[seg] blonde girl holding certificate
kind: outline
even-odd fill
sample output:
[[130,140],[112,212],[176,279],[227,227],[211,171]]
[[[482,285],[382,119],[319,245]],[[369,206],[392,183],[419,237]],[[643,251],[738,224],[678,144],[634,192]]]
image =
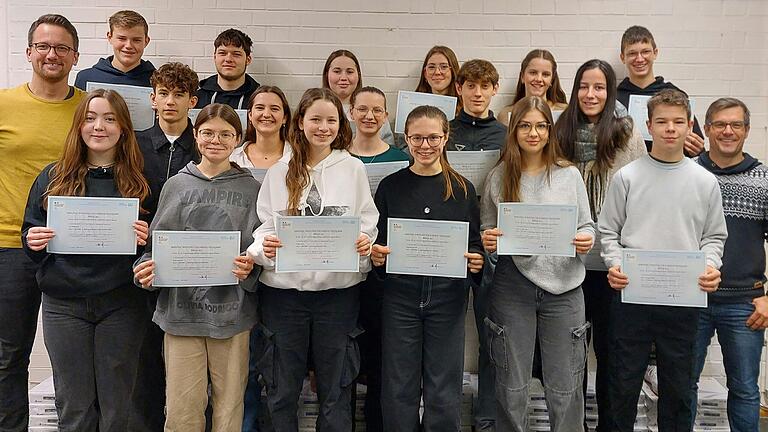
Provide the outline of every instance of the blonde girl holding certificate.
[[[315,368],[320,411],[317,422],[317,431],[352,431],[353,421],[350,405],[352,386],[361,365],[356,337],[363,332],[357,327],[359,304],[359,286],[370,269],[370,248],[377,234],[378,213],[372,199],[363,162],[348,153],[352,138],[351,129],[340,100],[328,89],[312,88],[304,93],[292,119],[288,140],[291,146],[291,153],[282,157],[267,173],[257,203],[258,216],[264,222],[254,233],[254,241],[247,251],[264,269],[260,277],[260,298],[261,318],[258,368],[266,384],[268,408],[275,432],[295,432],[298,427],[297,411],[299,395],[306,372],[310,347]],[[361,232],[355,244],[360,260],[358,272],[335,272],[307,271],[275,273],[275,258],[281,243],[276,234],[275,216],[359,216]]]
[[543,381],[552,432],[582,430],[584,407],[582,388],[586,350],[586,323],[581,285],[585,272],[582,258],[592,247],[595,233],[585,188],[578,170],[560,157],[557,143],[550,134],[552,119],[550,108],[544,99],[535,96],[524,98],[514,105],[507,137],[506,149],[499,164],[490,172],[485,184],[481,202],[483,244],[489,253],[496,251],[498,237],[503,234],[496,227],[499,202],[572,205],[577,206],[577,230],[573,243],[578,255],[574,257],[544,256],[499,256],[489,299],[489,312],[485,322],[489,336],[490,357],[496,372],[497,430],[523,432],[527,430],[527,408],[535,344],[538,339],[541,351]]
[[[465,255],[470,273],[479,282],[484,259],[479,232],[479,206],[473,185],[452,169],[444,152],[450,129],[445,114],[436,107],[421,106],[414,109],[406,119],[405,132],[409,150],[414,160],[413,164],[383,179],[376,193],[376,204],[381,214],[378,221],[379,238],[373,248],[372,260],[383,280],[382,333],[383,372],[382,409],[385,431],[408,432],[418,430],[420,422],[424,432],[460,431],[465,323],[469,283],[469,278],[457,278],[386,274],[383,267],[391,250],[387,245],[388,218],[401,218],[464,221],[469,223],[468,251]],[[423,395],[424,415],[419,420],[419,400]]]
[[[66,196],[138,198],[142,204],[149,195],[149,187],[142,174],[143,160],[134,133],[127,105],[119,94],[111,90],[98,89],[88,94],[78,105],[60,160],[43,169],[31,188],[22,226],[22,239],[24,250],[31,259],[40,264],[37,277],[42,296],[42,316],[45,344],[52,364],[59,429],[67,431],[124,430],[139,358],[139,352],[146,325],[144,318],[146,311],[145,297],[132,285],[131,267],[135,255],[48,254],[46,247],[56,233],[46,226],[48,196]],[[146,221],[139,221],[133,224],[139,246],[146,244],[148,229]]]

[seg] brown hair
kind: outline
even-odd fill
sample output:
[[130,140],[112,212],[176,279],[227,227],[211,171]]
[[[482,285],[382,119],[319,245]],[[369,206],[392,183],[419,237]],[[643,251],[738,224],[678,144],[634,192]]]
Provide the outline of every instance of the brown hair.
[[193,128],[194,126],[195,133],[204,123],[216,118],[222,119],[233,127],[238,138],[242,137],[243,133],[242,126],[240,118],[234,110],[229,105],[218,103],[210,104],[201,109],[197,116]]
[[28,46],[31,46],[33,42],[33,35],[35,31],[40,25],[45,24],[58,26],[64,28],[71,36],[73,40],[73,47],[75,52],[78,52],[79,40],[76,28],[73,25],[66,17],[58,14],[46,14],[41,16],[31,24],[28,33]]
[[322,88],[330,88],[328,80],[328,74],[332,63],[336,58],[341,57],[347,57],[353,60],[358,74],[358,82],[355,90],[362,88],[362,80],[363,82],[361,71],[360,64],[357,58],[351,51],[341,49],[335,51],[331,53],[327,59],[323,68],[322,77]]
[[552,66],[552,82],[546,93],[546,98],[548,102],[567,104],[566,97],[560,83],[557,71],[557,64],[554,57],[550,51],[543,49],[534,49],[528,53],[522,61],[518,78],[518,82],[515,93],[513,104],[517,102],[526,96],[525,91],[525,85],[523,79],[525,71],[532,60],[539,58],[549,61]]
[[111,16],[108,21],[110,30],[110,33],[113,32],[115,27],[128,28],[132,28],[138,26],[142,26],[146,37],[148,34],[148,24],[144,17],[135,11],[129,10],[123,10],[117,12]]
[[553,120],[550,108],[544,99],[537,96],[528,96],[515,103],[512,109],[505,147],[499,162],[503,166],[505,178],[502,183],[501,200],[508,202],[521,202],[520,187],[522,172],[522,157],[519,143],[517,139],[517,126],[526,114],[532,111],[538,111],[542,113],[550,127],[550,131],[547,142],[542,150],[545,163],[545,172],[547,180],[549,180],[553,166],[566,166],[570,164],[562,158],[555,136],[551,131]]
[[384,107],[386,111],[386,97],[385,93],[381,90],[375,87],[371,86],[366,86],[359,89],[357,89],[351,94],[350,99],[350,106],[354,108],[356,97],[361,93],[372,93],[380,96],[384,98]]
[[679,90],[673,89],[664,89],[649,99],[647,103],[648,120],[651,121],[653,117],[653,112],[657,106],[662,105],[683,107],[686,113],[687,119],[691,119],[691,110],[688,98],[686,94]]
[[623,34],[621,40],[621,52],[623,53],[627,46],[638,43],[650,43],[655,50],[657,47],[653,35],[646,27],[637,25],[627,28]]
[[712,117],[717,113],[723,110],[736,107],[742,108],[744,115],[744,123],[749,126],[750,120],[750,111],[744,102],[736,98],[728,97],[720,98],[714,101],[708,108],[705,117],[705,124],[711,124]]
[[163,65],[152,73],[150,80],[151,85],[155,92],[160,84],[170,90],[177,89],[186,92],[191,96],[195,96],[199,83],[199,79],[196,73],[187,65],[177,62],[171,62]]
[[[262,85],[256,89],[249,98],[247,108],[249,115],[253,107],[256,95],[264,93],[271,93],[276,95],[280,98],[283,109],[283,113],[285,120],[285,124],[280,129],[279,136],[282,141],[286,141],[288,136],[287,130],[291,122],[291,112],[287,98],[281,89],[276,86]],[[255,127],[250,121],[250,115],[245,132],[245,141],[252,142],[257,142],[257,135]]]
[[[136,140],[128,108],[123,98],[115,90],[96,89],[83,98],[76,108],[71,127],[66,138],[62,157],[53,165],[51,179],[43,198],[43,208],[47,208],[46,197],[58,195],[67,196],[85,196],[86,180],[88,172],[88,148],[82,137],[81,128],[86,119],[90,103],[93,99],[102,98],[107,99],[121,129],[121,135],[116,145],[114,172],[114,180],[121,196],[127,198],[139,198],[141,203],[147,198],[150,192],[148,184],[143,175],[144,160]],[[147,212],[142,208],[141,213]]]
[[[405,134],[407,137],[409,128],[412,122],[421,118],[426,118],[438,120],[440,122],[442,131],[445,136],[444,138],[447,142],[450,127],[446,115],[439,109],[433,106],[422,105],[415,108],[408,115],[405,124]],[[447,158],[446,150],[447,146],[445,146],[440,156],[440,161],[445,188],[444,201],[454,197],[452,182],[453,180],[460,186],[464,193],[466,199],[468,191],[465,179],[451,167]]]
[[309,172],[307,165],[309,159],[310,145],[303,130],[301,130],[300,126],[307,111],[316,101],[325,101],[330,102],[336,107],[339,120],[339,127],[338,134],[330,145],[330,149],[348,149],[352,141],[352,132],[350,124],[344,112],[342,104],[338,98],[329,88],[309,88],[302,96],[291,122],[288,136],[292,151],[292,155],[288,165],[288,170],[285,181],[289,196],[287,206],[289,215],[299,215],[298,205],[302,192],[309,184]]
[[474,81],[480,83],[488,82],[495,86],[499,83],[499,73],[492,63],[486,60],[478,59],[474,59],[465,62],[461,67],[456,76],[456,82],[461,86],[467,81]]
[[451,69],[451,80],[448,89],[448,95],[453,96],[458,96],[455,85],[456,79],[459,69],[459,64],[455,53],[449,47],[438,45],[431,48],[427,53],[422,64],[420,80],[415,92],[432,93],[432,90],[426,78],[425,73],[429,58],[436,54],[441,54],[446,57]]
[[251,56],[252,44],[253,44],[251,38],[246,34],[238,29],[230,28],[219,34],[214,41],[214,48],[217,48],[223,45],[226,46],[233,46],[238,48],[242,48],[247,56]]

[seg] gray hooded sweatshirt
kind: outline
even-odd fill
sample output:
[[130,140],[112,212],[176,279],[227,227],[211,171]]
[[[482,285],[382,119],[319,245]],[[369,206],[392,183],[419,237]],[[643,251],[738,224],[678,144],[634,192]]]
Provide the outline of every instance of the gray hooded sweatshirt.
[[[150,232],[157,230],[198,231],[240,231],[241,252],[245,250],[253,241],[252,233],[260,224],[256,211],[256,202],[260,185],[247,170],[241,169],[234,164],[230,170],[211,178],[204,176],[194,163],[190,162],[177,174],[167,181],[160,195],[157,212],[150,227]],[[261,268],[256,265],[248,278],[235,285],[206,287],[161,288],[153,320],[167,333],[179,336],[203,336],[220,339],[228,338],[251,328],[257,320],[256,284]],[[135,265],[152,258],[151,234],[145,252]]]

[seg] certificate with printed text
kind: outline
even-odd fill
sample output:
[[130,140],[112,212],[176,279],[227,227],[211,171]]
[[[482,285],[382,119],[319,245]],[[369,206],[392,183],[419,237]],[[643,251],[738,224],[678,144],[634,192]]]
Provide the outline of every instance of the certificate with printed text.
[[574,257],[576,253],[573,243],[577,227],[577,210],[576,205],[508,203],[499,203],[498,207],[497,226],[503,235],[498,238],[497,251],[498,255],[544,255]]
[[706,271],[706,259],[703,251],[671,251],[624,249],[622,253],[621,272],[626,274],[629,281],[628,286],[621,290],[622,302],[639,304],[694,307],[707,307],[707,293],[701,290],[698,284],[698,278]]
[[500,150],[494,149],[495,150],[473,151],[446,151],[447,157],[452,168],[472,183],[478,195],[482,194],[484,183],[488,174],[498,161],[500,156]]
[[240,231],[152,231],[152,258],[155,262],[155,278],[152,286],[159,287],[190,287],[232,285],[239,282],[232,272],[235,268],[234,260],[240,253]]
[[331,216],[275,216],[276,234],[282,245],[277,251],[275,260],[277,273],[286,272],[315,271],[342,272],[358,272],[360,259],[355,244],[360,234],[360,217]]
[[468,250],[468,243],[469,223],[460,221],[443,221],[416,219],[388,218],[388,245],[391,251],[386,260],[386,273],[398,274],[461,278],[467,277],[467,259],[464,255]]
[[395,161],[393,162],[367,163],[365,166],[372,195],[375,195],[377,189],[382,179],[391,174],[409,166],[409,161]]
[[135,198],[114,198],[59,196],[48,196],[47,226],[55,231],[55,237],[49,241],[46,249],[48,253],[69,254],[128,255],[136,255],[136,235],[132,224],[138,220],[139,200]]
[[[239,117],[241,122],[243,134],[244,135],[247,128],[248,120],[247,115],[248,117],[248,111],[244,109],[235,109],[235,111]],[[202,109],[190,109],[188,112],[188,116],[194,125],[196,120],[197,116]]]
[[113,90],[120,94],[124,99],[129,110],[134,129],[138,131],[144,130],[152,127],[154,123],[155,113],[152,107],[150,98],[153,88],[149,87],[115,84],[88,82],[86,86],[86,91],[91,91],[99,88],[109,90]]
[[434,106],[440,109],[446,116],[449,121],[454,119],[457,105],[457,98],[453,96],[448,96],[417,92],[407,91],[398,91],[395,127],[394,133],[404,133],[405,129],[405,123],[408,115],[414,108],[424,105]]

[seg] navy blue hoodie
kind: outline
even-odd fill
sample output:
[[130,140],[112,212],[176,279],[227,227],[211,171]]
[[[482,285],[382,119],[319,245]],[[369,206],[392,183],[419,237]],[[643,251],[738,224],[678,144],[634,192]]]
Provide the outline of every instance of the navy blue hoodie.
[[218,75],[211,76],[205,79],[200,82],[200,87],[197,92],[198,101],[195,108],[202,108],[213,103],[220,103],[229,105],[234,109],[247,109],[248,101],[252,93],[259,87],[259,83],[247,74],[245,74],[245,84],[234,90],[228,91],[222,90],[217,81]]
[[93,67],[82,70],[77,74],[75,81],[75,86],[85,91],[88,82],[129,85],[145,87],[151,87],[150,78],[155,69],[154,65],[149,61],[141,60],[140,64],[127,72],[123,72],[115,68],[112,64],[113,56],[100,59]]

